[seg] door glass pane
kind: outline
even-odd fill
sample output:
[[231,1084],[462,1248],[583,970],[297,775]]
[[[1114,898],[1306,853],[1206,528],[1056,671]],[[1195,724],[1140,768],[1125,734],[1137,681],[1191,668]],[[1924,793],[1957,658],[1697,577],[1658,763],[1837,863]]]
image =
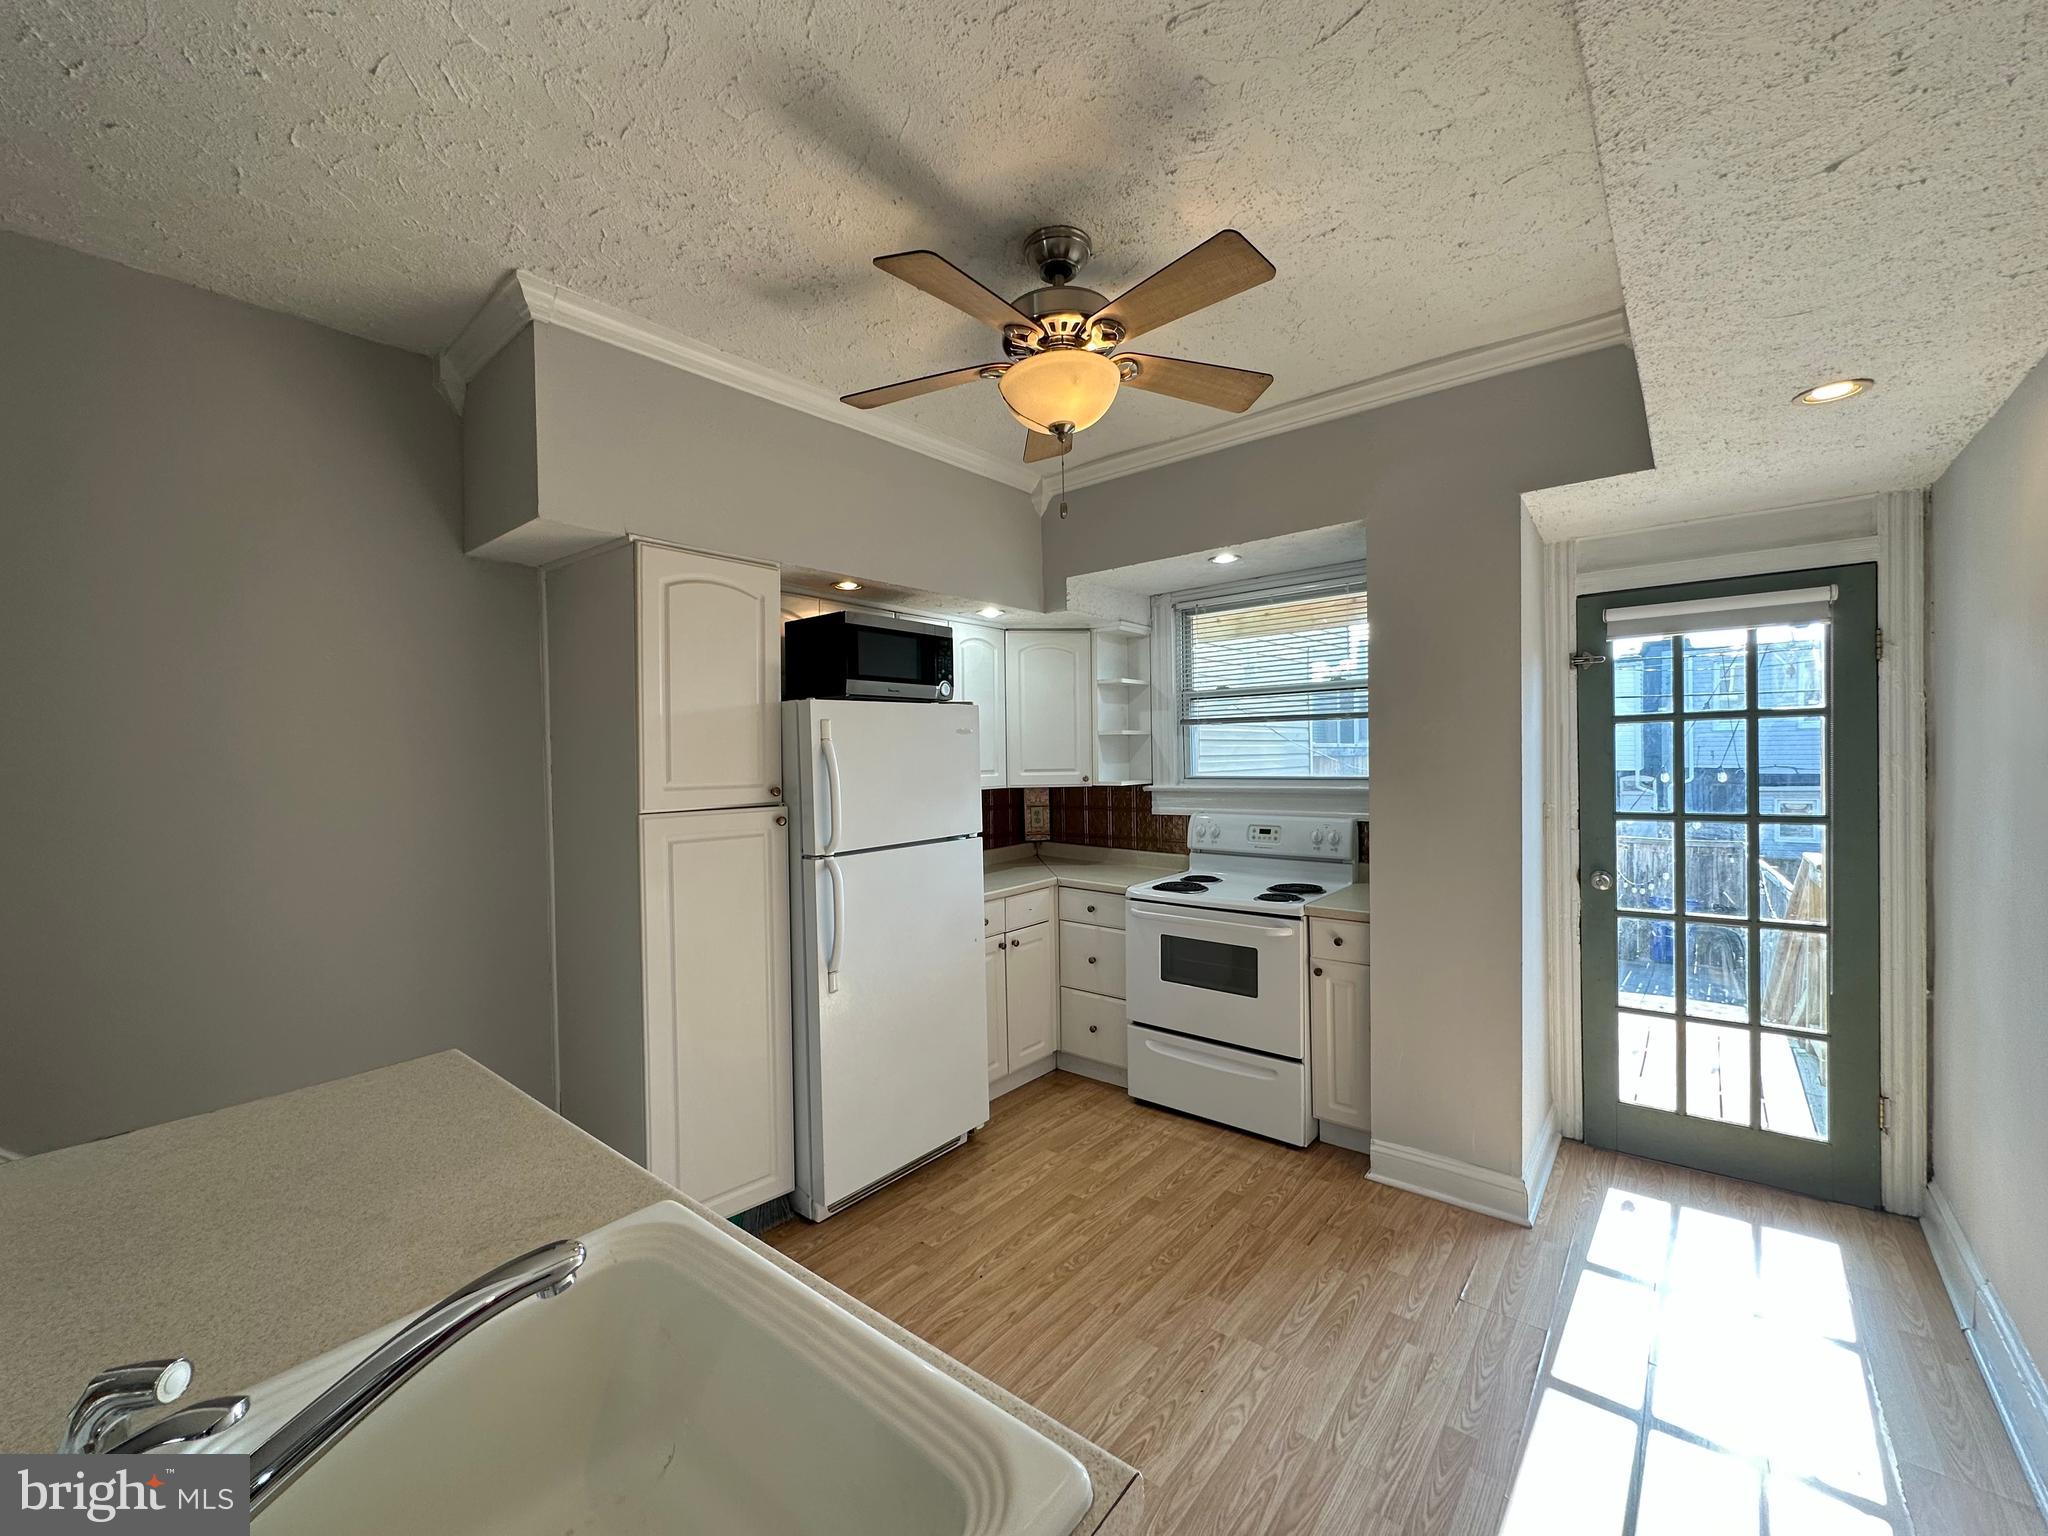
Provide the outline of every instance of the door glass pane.
[[1760,933],[1760,1022],[1775,1027],[1818,1033],[1826,1032],[1830,978],[1827,934],[1820,932],[1804,932],[1767,928]]
[[1668,812],[1674,810],[1673,753],[1673,726],[1668,720],[1616,724],[1615,747],[1616,811],[1625,813]]
[[1685,939],[1686,965],[1686,1012],[1703,1018],[1747,1022],[1749,1016],[1749,954],[1747,929],[1737,925],[1695,922],[1687,924]]
[[1160,938],[1160,975],[1163,982],[1253,998],[1258,996],[1258,951],[1254,948],[1166,934]]
[[1696,1117],[1743,1125],[1750,1123],[1750,1031],[1688,1021],[1686,1028],[1686,1114]]
[[1749,882],[1748,825],[1741,822],[1686,822],[1685,827],[1685,901],[1687,913],[1735,917],[1747,916]]
[[1674,910],[1674,825],[1669,822],[1629,820],[1616,822],[1616,874],[1617,903],[1621,908],[1639,911],[1670,912]]
[[1756,630],[1757,666],[1757,705],[1761,709],[1816,708],[1825,705],[1827,625],[1821,621],[1802,625],[1763,626]]
[[1688,811],[1738,815],[1748,812],[1748,737],[1745,717],[1690,719],[1685,726],[1686,782],[1684,803]]
[[1828,1132],[1827,1042],[1766,1032],[1760,1035],[1761,1123],[1765,1129],[1809,1140],[1827,1140]]
[[1625,1013],[1619,1015],[1619,1091],[1622,1102],[1671,1112],[1677,1109],[1675,1020]]
[[1611,643],[1615,715],[1668,713],[1672,706],[1673,639],[1668,637],[1615,640]]
[[1625,917],[1617,920],[1618,1000],[1622,1007],[1672,1012],[1675,1006],[1675,924],[1670,921]]
[[1759,912],[1766,918],[1790,922],[1824,923],[1827,918],[1826,866],[1827,828],[1818,823],[1760,823],[1758,829]]
[[1760,717],[1757,724],[1758,753],[1759,810],[1765,815],[1819,815],[1825,813],[1824,770],[1826,755],[1826,716],[1799,716]]
[[1684,636],[1684,707],[1688,712],[1739,711],[1747,707],[1748,697],[1746,670],[1748,643],[1747,630],[1700,631]]

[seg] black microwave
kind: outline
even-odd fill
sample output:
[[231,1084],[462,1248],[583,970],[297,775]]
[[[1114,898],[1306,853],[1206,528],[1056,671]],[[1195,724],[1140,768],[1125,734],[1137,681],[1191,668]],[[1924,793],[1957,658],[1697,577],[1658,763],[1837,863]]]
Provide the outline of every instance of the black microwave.
[[784,699],[856,698],[947,702],[954,694],[952,633],[947,627],[922,621],[844,611],[788,623],[784,628]]

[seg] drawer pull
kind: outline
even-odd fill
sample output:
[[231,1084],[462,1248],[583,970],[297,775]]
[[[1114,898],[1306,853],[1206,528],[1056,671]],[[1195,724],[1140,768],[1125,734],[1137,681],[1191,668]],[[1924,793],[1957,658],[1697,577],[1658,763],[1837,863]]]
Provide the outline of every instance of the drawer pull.
[[1099,1029],[1099,1025],[1091,1024],[1087,1027],[1090,1033],[1097,1033]]
[[1097,957],[1091,955],[1088,958],[1088,962],[1091,966],[1097,963]]
[[1344,941],[1341,935],[1334,935],[1333,933],[1331,940],[1333,947],[1342,947]]
[[1094,904],[1088,904],[1086,907],[1086,911],[1091,914],[1095,913],[1097,909]]
[[1322,967],[1317,966],[1312,968],[1312,975],[1319,977],[1324,974]]

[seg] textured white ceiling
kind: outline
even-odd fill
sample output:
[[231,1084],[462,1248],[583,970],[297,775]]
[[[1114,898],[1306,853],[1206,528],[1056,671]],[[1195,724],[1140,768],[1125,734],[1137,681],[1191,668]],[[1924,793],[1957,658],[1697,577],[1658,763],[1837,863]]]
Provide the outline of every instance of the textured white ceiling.
[[[1578,14],[1615,239],[1657,467],[1646,473],[1529,496],[1532,515],[1549,538],[1932,483],[2048,347],[2048,5],[2021,0],[1582,0]],[[1874,393],[1823,409],[1790,405],[1797,390],[1842,375],[1876,377]]]
[[[874,254],[929,245],[1008,295],[1036,285],[1015,247],[1035,223],[1078,222],[1095,235],[1098,257],[1083,279],[1112,295],[1223,226],[1240,227],[1280,268],[1273,283],[1147,338],[1152,350],[1272,370],[1271,405],[1486,343],[1617,309],[1620,296],[1567,0],[1033,0],[810,0],[806,3],[361,4],[324,0],[278,5],[19,0],[0,59],[0,224],[424,353],[444,347],[506,270],[516,266],[837,394],[998,355],[993,334],[870,267]],[[1085,459],[1178,436],[1227,418],[1197,406],[1130,392],[1075,451]],[[967,444],[1012,457],[1022,440],[987,384],[891,410]]]

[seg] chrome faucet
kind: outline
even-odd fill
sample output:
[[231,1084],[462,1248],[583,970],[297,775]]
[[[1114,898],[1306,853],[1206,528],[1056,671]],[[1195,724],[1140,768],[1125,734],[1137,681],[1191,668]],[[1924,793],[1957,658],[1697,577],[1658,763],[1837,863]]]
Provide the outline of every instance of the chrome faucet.
[[[410,1320],[311,1401],[251,1453],[250,1511],[259,1511],[402,1384],[459,1339],[528,1296],[557,1297],[571,1287],[587,1254],[583,1243],[559,1239],[499,1266]],[[116,1368],[93,1378],[75,1406],[60,1449],[69,1452],[142,1453],[189,1442],[204,1452],[206,1439],[240,1420],[250,1407],[246,1397],[216,1399],[178,1410],[143,1428],[130,1428],[151,1405],[173,1403],[191,1382],[191,1363],[181,1358]]]

